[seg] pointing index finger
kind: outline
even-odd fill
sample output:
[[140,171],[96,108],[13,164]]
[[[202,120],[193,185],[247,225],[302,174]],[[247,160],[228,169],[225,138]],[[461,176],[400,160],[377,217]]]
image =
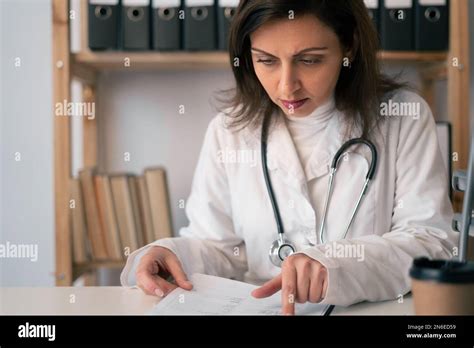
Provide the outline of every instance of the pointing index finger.
[[291,264],[286,267],[282,267],[282,313],[286,315],[295,315],[295,305],[296,283],[296,269]]

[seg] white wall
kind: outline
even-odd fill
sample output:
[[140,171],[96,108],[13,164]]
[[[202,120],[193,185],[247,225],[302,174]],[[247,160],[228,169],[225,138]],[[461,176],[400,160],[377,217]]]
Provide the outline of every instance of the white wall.
[[[148,166],[163,165],[167,170],[173,226],[176,233],[180,227],[187,225],[184,210],[178,207],[179,201],[188,199],[192,177],[208,122],[217,114],[210,104],[211,95],[215,90],[233,86],[231,71],[210,71],[183,71],[133,72],[105,73],[99,80],[99,93],[98,113],[101,143],[100,156],[101,169],[110,172],[124,171],[139,174]],[[124,152],[130,152],[130,162],[124,161]],[[179,114],[180,105],[184,105],[185,113]]]
[[[50,0],[0,0],[0,58],[0,79],[2,100],[1,109],[0,147],[1,155],[0,199],[1,203],[0,228],[0,243],[38,244],[38,262],[32,262],[28,259],[9,258],[0,260],[1,270],[0,286],[54,285],[54,278],[51,274],[55,266],[53,190],[53,142],[51,62],[51,13]],[[15,57],[21,57],[21,67],[14,67]],[[15,161],[15,152],[21,152],[21,161]]]

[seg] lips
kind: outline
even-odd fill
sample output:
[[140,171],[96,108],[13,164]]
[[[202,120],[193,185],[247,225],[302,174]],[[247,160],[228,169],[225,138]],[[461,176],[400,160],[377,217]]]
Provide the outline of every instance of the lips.
[[288,109],[294,109],[292,110],[299,108],[304,105],[308,98],[303,99],[290,101],[285,100],[281,100],[284,106]]

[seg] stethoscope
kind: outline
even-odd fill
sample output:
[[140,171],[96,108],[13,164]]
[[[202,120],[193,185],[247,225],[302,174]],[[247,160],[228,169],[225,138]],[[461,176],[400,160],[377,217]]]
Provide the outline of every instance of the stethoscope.
[[[370,141],[362,138],[354,138],[344,143],[336,153],[332,161],[330,172],[329,182],[324,207],[323,216],[319,232],[320,241],[324,244],[324,230],[329,202],[332,195],[333,184],[339,161],[341,157],[347,149],[356,144],[362,144],[368,146],[371,152],[371,161],[362,190],[361,191],[356,204],[352,212],[350,220],[343,235],[344,240],[352,224],[360,206],[363,198],[366,194],[370,181],[374,178],[377,162],[377,151],[374,144]],[[261,155],[264,178],[271,203],[277,227],[278,237],[271,245],[269,253],[269,257],[271,261],[275,266],[280,267],[282,263],[285,259],[296,251],[295,245],[284,237],[284,232],[278,205],[273,191],[271,182],[268,171],[266,154],[267,144],[267,128],[265,122],[262,128],[261,147]]]

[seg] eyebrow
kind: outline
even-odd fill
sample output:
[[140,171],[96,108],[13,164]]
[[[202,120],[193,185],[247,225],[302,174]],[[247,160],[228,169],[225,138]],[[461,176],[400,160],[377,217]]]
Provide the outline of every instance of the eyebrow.
[[[302,50],[294,55],[294,57],[298,56],[304,53],[311,51],[321,51],[326,50],[329,48],[327,47],[311,47]],[[257,48],[251,47],[251,50],[266,54],[270,56],[275,57],[275,56],[263,50]]]

